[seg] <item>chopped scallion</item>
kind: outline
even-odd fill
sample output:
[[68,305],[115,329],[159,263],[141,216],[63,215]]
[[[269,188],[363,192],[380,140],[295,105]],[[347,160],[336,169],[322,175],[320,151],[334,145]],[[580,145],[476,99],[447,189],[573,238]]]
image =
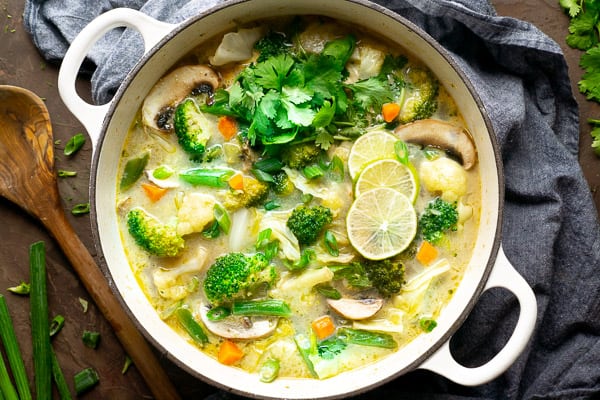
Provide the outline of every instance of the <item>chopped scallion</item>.
[[31,292],[30,296],[31,310],[31,327],[32,333],[35,387],[38,399],[51,399],[52,393],[51,352],[49,326],[46,275],[45,246],[43,241],[33,243],[30,247],[30,266]]
[[71,137],[68,141],[64,149],[64,153],[67,157],[68,156],[75,154],[79,149],[81,149],[85,142],[85,137],[82,133],[78,133]]
[[15,294],[22,295],[29,295],[30,291],[30,284],[27,283],[22,281],[19,285],[12,287],[7,288],[8,291]]
[[84,344],[88,347],[93,349],[97,348],[98,344],[100,340],[100,333],[96,332],[90,331],[85,330],[82,335],[82,339]]
[[56,315],[52,320],[50,323],[49,333],[51,337],[55,336],[62,328],[64,326],[65,320],[63,316],[61,315]]
[[74,379],[74,385],[77,396],[85,392],[93,387],[99,383],[99,377],[97,372],[92,368],[88,367],[75,374]]

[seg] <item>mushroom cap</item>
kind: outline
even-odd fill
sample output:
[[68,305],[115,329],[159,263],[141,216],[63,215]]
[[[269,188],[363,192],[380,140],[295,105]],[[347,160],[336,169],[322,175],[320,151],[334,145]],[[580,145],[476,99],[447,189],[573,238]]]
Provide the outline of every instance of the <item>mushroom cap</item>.
[[379,298],[353,299],[349,298],[343,298],[338,300],[328,299],[327,302],[331,308],[344,317],[351,320],[360,320],[369,318],[375,315],[383,306],[383,299]]
[[256,339],[264,337],[274,332],[278,323],[278,317],[259,317],[231,316],[219,321],[210,321],[206,315],[209,310],[209,306],[203,305],[200,312],[201,320],[209,331],[214,334],[221,337],[231,339]]
[[175,106],[203,83],[211,86],[213,90],[219,86],[220,82],[219,76],[213,69],[206,65],[187,65],[179,68],[172,71],[157,82],[145,98],[142,108],[142,120],[144,125],[159,131],[163,131],[163,129],[157,125],[157,118],[159,114],[170,107]]
[[468,170],[474,166],[477,160],[477,154],[475,146],[469,134],[463,127],[439,120],[431,119],[425,119],[399,126],[394,130],[394,134],[400,139],[406,142],[437,147],[447,151],[460,158],[464,168]]

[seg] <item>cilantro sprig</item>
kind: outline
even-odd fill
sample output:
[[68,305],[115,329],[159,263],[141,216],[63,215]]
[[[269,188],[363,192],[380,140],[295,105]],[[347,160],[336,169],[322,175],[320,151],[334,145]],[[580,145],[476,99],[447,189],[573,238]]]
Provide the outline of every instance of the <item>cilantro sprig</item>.
[[[584,72],[581,79],[578,83],[578,87],[581,93],[585,95],[588,100],[594,101],[600,103],[600,0],[559,0],[560,5],[570,18],[569,33],[566,38],[566,42],[570,47],[584,51],[580,58],[580,66]],[[587,120],[592,126],[591,134],[593,141],[591,146],[595,153],[600,157],[600,120],[594,119]]]
[[347,75],[345,67],[356,45],[356,37],[349,35],[326,43],[320,54],[309,54],[291,51],[277,52],[261,59],[243,70],[229,89],[220,89],[215,95],[214,102],[202,109],[213,114],[234,116],[245,128],[249,144],[277,145],[299,140],[311,140],[325,150],[332,144],[338,132],[337,126],[357,120],[353,116],[374,113],[383,103],[394,99],[397,82],[391,82],[385,74],[349,84],[344,82]]

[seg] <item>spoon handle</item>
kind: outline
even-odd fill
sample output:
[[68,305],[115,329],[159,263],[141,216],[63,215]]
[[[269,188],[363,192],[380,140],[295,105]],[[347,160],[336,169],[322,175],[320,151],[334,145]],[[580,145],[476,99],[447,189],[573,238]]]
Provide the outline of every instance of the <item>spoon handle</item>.
[[68,221],[62,209],[57,207],[49,209],[46,215],[42,220],[44,224],[54,237],[71,263],[74,270],[97,306],[111,325],[116,335],[157,400],[168,399],[181,399],[153,352],[150,346],[125,312],[122,306],[112,292],[105,277],[86,248],[81,241]]

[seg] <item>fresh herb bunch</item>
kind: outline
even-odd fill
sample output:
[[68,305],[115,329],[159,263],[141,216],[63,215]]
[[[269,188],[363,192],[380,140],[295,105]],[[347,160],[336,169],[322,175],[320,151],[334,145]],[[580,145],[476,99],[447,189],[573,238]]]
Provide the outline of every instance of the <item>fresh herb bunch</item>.
[[274,145],[300,141],[316,143],[320,148],[326,150],[339,133],[338,126],[341,122],[345,126],[355,120],[354,115],[375,115],[383,103],[390,101],[396,96],[400,84],[385,73],[353,83],[344,83],[347,73],[345,66],[356,46],[356,37],[350,35],[326,43],[320,54],[307,54],[288,46],[278,46],[270,41],[260,47],[267,56],[260,57],[257,62],[242,71],[230,89],[217,89],[213,104],[202,107],[203,111],[219,115],[233,115],[245,130],[250,144]]
[[[566,42],[570,47],[584,51],[580,59],[580,65],[583,69],[584,73],[581,79],[578,83],[579,90],[590,100],[600,102],[600,1],[596,0],[559,0],[559,4],[568,14],[570,18],[569,33],[566,38]],[[591,133],[593,139],[592,147],[596,154],[600,157],[600,122],[596,119],[591,119],[587,121],[593,126]]]

